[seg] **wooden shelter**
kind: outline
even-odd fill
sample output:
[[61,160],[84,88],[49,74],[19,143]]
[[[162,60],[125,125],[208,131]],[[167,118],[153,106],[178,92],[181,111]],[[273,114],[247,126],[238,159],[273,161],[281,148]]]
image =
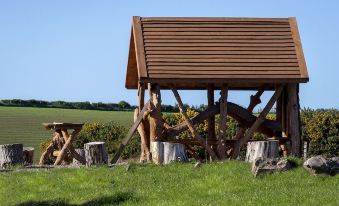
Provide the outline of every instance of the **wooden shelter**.
[[[285,18],[154,18],[133,16],[127,72],[125,87],[129,89],[138,89],[139,104],[134,129],[138,128],[142,141],[142,154],[141,159],[150,160],[150,142],[158,141],[177,142],[185,144],[188,151],[194,156],[197,156],[191,146],[197,144],[206,149],[212,159],[236,158],[239,154],[240,148],[250,140],[255,132],[261,132],[271,138],[278,139],[285,154],[291,154],[299,156],[301,151],[301,139],[299,105],[299,83],[307,83],[308,75],[295,17]],[[185,111],[178,89],[185,90],[207,90],[208,108],[193,118],[189,118]],[[172,90],[182,114],[185,118],[185,123],[171,127],[163,119],[161,115],[161,90]],[[255,90],[257,94],[251,95],[248,107],[244,108],[227,100],[229,90]],[[252,114],[254,107],[261,102],[260,97],[264,91],[275,91],[272,96],[258,116]],[[227,114],[239,122],[239,127],[234,137],[226,137],[227,126],[226,121]],[[194,125],[208,119],[208,140],[203,139],[197,131]],[[192,134],[193,139],[178,139],[176,135],[188,128]],[[269,120],[265,118],[276,102],[276,120]],[[216,114],[220,114],[219,131],[217,136],[215,129],[215,118]],[[146,87],[149,91],[150,99],[145,105],[144,98]],[[214,95],[214,90],[221,90],[220,97],[216,102]]]

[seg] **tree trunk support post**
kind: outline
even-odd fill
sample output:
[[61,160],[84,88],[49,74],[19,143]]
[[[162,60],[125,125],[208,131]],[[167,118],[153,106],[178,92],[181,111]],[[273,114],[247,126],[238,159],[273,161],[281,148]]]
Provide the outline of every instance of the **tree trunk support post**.
[[161,147],[157,147],[157,146],[155,142],[161,140],[162,137],[164,124],[161,113],[161,94],[159,85],[155,84],[148,84],[148,89],[150,93],[151,104],[150,123],[150,149],[152,157],[153,162],[157,164],[162,164],[161,156],[162,150],[161,152]]
[[218,159],[217,156],[211,148],[211,146],[206,142],[205,144],[204,140],[197,131],[194,126],[191,120],[187,114],[182,102],[181,98],[177,90],[174,86],[171,86],[171,89],[177,101],[180,112],[183,116],[188,127],[193,137],[194,138],[198,140],[199,142],[206,150],[212,158],[214,160]]
[[224,84],[222,87],[221,91],[220,104],[220,115],[219,130],[218,145],[217,147],[219,158],[223,160],[224,158],[225,160],[226,152],[226,148],[225,141],[227,138],[226,131],[227,133],[227,107],[228,89],[228,85]]
[[289,115],[288,122],[289,135],[291,142],[291,154],[295,156],[300,157],[301,155],[301,135],[300,128],[299,105],[298,98],[299,100],[298,93],[298,85],[294,83],[292,83],[287,85],[288,101],[287,108],[288,106],[288,117]]
[[253,124],[248,130],[245,134],[245,136],[237,141],[234,147],[232,158],[235,159],[237,158],[240,152],[241,147],[252,137],[254,133],[264,121],[267,115],[273,106],[276,101],[279,97],[283,89],[283,85],[278,85],[275,92],[272,96],[256,120]]
[[[149,128],[149,122],[147,118],[143,118],[137,130],[138,130],[140,136],[141,142],[141,147],[140,162],[149,161],[151,160],[150,147]],[[139,83],[138,86],[138,96],[139,106],[136,110],[135,108],[134,117],[134,121],[136,121],[138,115],[141,111],[144,106],[145,86],[144,84]]]
[[[214,115],[208,118],[208,138],[210,139],[214,139],[216,138],[215,133],[215,117]],[[214,86],[211,84],[209,84],[207,90],[208,104],[208,108],[212,108],[210,107],[214,106]]]

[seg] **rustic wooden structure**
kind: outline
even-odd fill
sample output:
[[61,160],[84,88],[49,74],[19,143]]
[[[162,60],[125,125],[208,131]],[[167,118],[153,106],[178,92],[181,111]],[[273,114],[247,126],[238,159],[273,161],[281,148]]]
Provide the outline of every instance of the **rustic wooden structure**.
[[[139,105],[139,116],[133,127],[138,129],[142,139],[142,159],[150,160],[150,143],[156,141],[165,141],[185,144],[187,149],[192,156],[198,157],[192,149],[191,145],[199,145],[205,149],[213,159],[237,158],[241,147],[252,139],[254,132],[260,132],[271,138],[279,140],[285,154],[300,155],[300,145],[301,141],[299,113],[299,83],[306,83],[309,79],[295,17],[285,18],[148,18],[133,16],[126,81],[126,89],[138,89]],[[192,119],[187,116],[178,90],[207,90],[208,108]],[[171,127],[161,118],[161,90],[172,90],[181,112],[186,121],[182,124]],[[258,92],[251,96],[249,106],[245,108],[228,101],[228,92],[232,90],[253,90]],[[274,91],[273,95],[258,116],[252,114],[254,108],[261,102],[260,97],[264,91]],[[227,126],[226,121],[227,114],[238,121],[239,127],[235,137],[226,137]],[[197,131],[194,125],[208,119],[208,140],[203,139]],[[192,135],[192,139],[178,139],[176,135],[188,128]],[[266,117],[276,103],[276,120],[268,120]],[[215,131],[215,117],[220,114],[219,131]],[[145,88],[149,90],[150,101],[144,104]],[[214,90],[220,90],[221,96],[217,102],[214,98]]]
[[[70,164],[74,158],[83,164],[86,164],[84,157],[78,154],[75,150],[72,144],[81,130],[83,125],[82,123],[57,123],[42,123],[43,127],[48,130],[53,130],[55,135],[50,143],[42,154],[39,163],[41,165],[46,164],[48,160],[51,155],[55,156],[56,158],[54,165],[66,164]],[[69,135],[68,131],[70,129],[74,131]]]

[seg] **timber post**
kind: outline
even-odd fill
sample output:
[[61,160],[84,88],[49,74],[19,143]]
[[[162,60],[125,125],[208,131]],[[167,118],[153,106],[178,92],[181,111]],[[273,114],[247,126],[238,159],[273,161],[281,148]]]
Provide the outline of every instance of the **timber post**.
[[228,85],[224,84],[226,85],[223,85],[220,93],[221,93],[220,102],[220,117],[219,128],[218,145],[217,147],[219,158],[223,160],[224,158],[225,160],[226,152],[226,145],[225,141],[227,137],[226,135],[227,129],[227,107],[228,89]]
[[149,120],[150,130],[150,143],[152,159],[156,164],[162,164],[162,150],[161,146],[157,145],[156,141],[159,141],[161,138],[163,133],[163,129],[164,123],[161,114],[161,96],[160,89],[159,85],[155,84],[148,84],[148,89],[150,94],[151,104],[151,111]]
[[[151,161],[150,142],[150,136],[149,131],[150,133],[149,126],[149,122],[148,118],[143,118],[137,130],[138,130],[140,137],[141,143],[141,147],[140,162],[144,162],[144,161],[148,162]],[[138,97],[139,105],[137,109],[135,109],[134,116],[134,121],[136,121],[138,115],[141,111],[143,108],[145,104],[144,102],[145,90],[145,84],[138,83]]]
[[289,134],[291,141],[291,154],[295,156],[300,157],[301,153],[301,140],[299,116],[299,106],[298,99],[297,84],[289,84],[287,85],[288,97],[288,105],[287,103],[289,120],[288,122]]

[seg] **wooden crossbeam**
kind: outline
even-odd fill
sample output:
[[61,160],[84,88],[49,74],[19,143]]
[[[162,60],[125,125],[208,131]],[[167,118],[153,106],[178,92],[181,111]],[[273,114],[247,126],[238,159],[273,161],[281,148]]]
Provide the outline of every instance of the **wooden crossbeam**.
[[[255,106],[261,103],[261,99],[260,98],[264,91],[263,89],[259,90],[258,90],[255,95],[251,95],[250,100],[249,106],[247,107],[247,111],[251,113],[252,113]],[[239,139],[243,137],[245,133],[246,129],[244,126],[238,125],[238,126],[235,137],[232,139]]]
[[[252,114],[242,107],[238,105],[228,101],[227,106],[228,115],[236,120],[243,126],[247,128],[251,126],[255,121],[257,117]],[[208,108],[191,119],[194,125],[202,122],[212,116],[214,116],[220,113],[220,104],[216,102],[216,105]],[[277,122],[273,120],[265,119],[263,124],[258,128],[258,131],[268,136],[274,136],[274,133],[281,131],[281,125]],[[173,138],[188,128],[187,123],[183,122],[166,130],[162,137],[163,137],[163,140]]]
[[186,124],[188,127],[193,137],[197,139],[203,147],[204,147],[214,160],[218,159],[216,155],[209,144],[204,142],[204,140],[197,131],[194,126],[193,123],[187,114],[182,102],[181,98],[176,88],[172,86],[171,85],[171,89],[177,101],[179,109],[185,120]]
[[135,122],[134,123],[130,129],[128,133],[124,139],[123,139],[121,144],[120,144],[118,149],[113,158],[111,161],[111,164],[115,164],[117,162],[121,155],[125,147],[128,143],[137,129],[139,125],[145,116],[143,115],[149,110],[149,106],[151,101],[150,99],[144,106],[143,108],[138,115]]
[[237,141],[234,147],[232,158],[235,159],[237,158],[240,152],[240,148],[252,137],[254,133],[264,121],[265,120],[267,115],[280,95],[283,89],[283,86],[281,85],[279,86],[278,86],[275,92],[270,99],[258,117],[253,124],[246,133],[244,137],[238,140]]

